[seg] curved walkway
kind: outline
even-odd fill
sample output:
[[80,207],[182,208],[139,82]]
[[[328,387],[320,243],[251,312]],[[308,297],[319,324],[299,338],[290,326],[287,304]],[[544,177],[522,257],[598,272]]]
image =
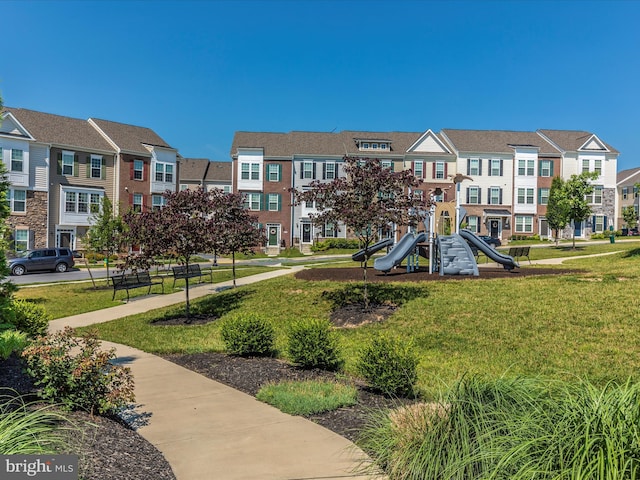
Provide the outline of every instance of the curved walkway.
[[[123,345],[104,342],[106,348],[114,347],[117,352],[117,362],[130,367],[135,378],[136,409],[133,415],[133,422],[140,425],[137,432],[159,449],[171,465],[178,480],[217,480],[354,479],[363,480],[375,477],[355,473],[368,459],[365,454],[347,439],[301,417],[290,416],[247,395],[154,355]],[[50,331],[61,329],[65,326],[79,327],[111,320],[183,302],[184,292],[133,299],[126,304],[98,311],[55,320],[50,323]],[[281,269],[237,279],[238,286],[292,273],[304,267],[296,267],[289,269]],[[231,281],[217,284],[204,284],[190,288],[191,299],[215,293],[230,286]]]

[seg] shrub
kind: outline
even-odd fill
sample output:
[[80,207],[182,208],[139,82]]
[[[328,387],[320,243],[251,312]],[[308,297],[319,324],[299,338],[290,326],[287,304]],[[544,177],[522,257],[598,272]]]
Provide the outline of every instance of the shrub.
[[317,242],[311,246],[312,252],[320,252],[329,250],[333,249],[356,250],[360,248],[360,242],[356,239],[349,239],[340,238],[336,239],[329,239],[322,241]]
[[133,379],[129,368],[113,365],[109,362],[115,358],[115,348],[108,351],[99,350],[100,343],[94,332],[78,338],[75,331],[67,326],[64,330],[39,338],[23,352],[22,356],[26,359],[28,373],[34,380],[35,385],[40,387],[39,395],[45,399],[60,403],[65,407],[72,410],[79,409],[102,414],[115,412],[134,400]]
[[28,342],[26,333],[13,330],[5,330],[0,333],[0,359],[6,360],[14,351],[21,351],[27,346]]
[[329,370],[338,370],[343,364],[339,351],[338,339],[328,320],[312,320],[301,320],[293,323],[289,330],[288,343],[288,353],[291,360],[294,364],[303,368],[321,368]]
[[43,307],[30,301],[21,299],[17,299],[13,301],[13,310],[16,317],[10,321],[17,330],[24,332],[31,337],[35,337],[46,334],[51,317]]
[[221,336],[227,350],[233,355],[248,356],[254,355],[261,356],[267,356],[273,354],[275,341],[275,332],[271,323],[260,317],[253,315],[243,315],[229,318],[222,324],[221,331]]
[[412,346],[395,339],[380,335],[373,338],[372,342],[361,350],[356,363],[357,370],[369,383],[372,387],[387,395],[412,396],[415,392],[415,385],[417,381],[417,372],[418,358],[413,350]]

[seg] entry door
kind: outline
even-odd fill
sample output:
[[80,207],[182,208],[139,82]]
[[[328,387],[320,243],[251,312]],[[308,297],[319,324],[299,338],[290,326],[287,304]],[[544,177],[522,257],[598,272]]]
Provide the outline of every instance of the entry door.
[[574,232],[574,236],[576,237],[580,237],[582,236],[583,222],[578,222],[580,223],[575,224]]
[[312,243],[312,232],[311,223],[305,222],[303,223],[302,224],[302,243]]
[[549,228],[547,219],[543,218],[541,219],[540,220],[540,233],[539,233],[541,238],[548,238],[549,236]]
[[278,246],[278,226],[274,225],[270,225],[269,227],[268,225],[268,245],[271,246]]
[[494,238],[498,238],[499,236],[499,220],[495,219],[491,219],[489,223],[489,232],[490,236]]
[[74,232],[69,230],[58,230],[56,237],[56,247],[65,247],[70,249],[74,249],[74,244],[75,238]]

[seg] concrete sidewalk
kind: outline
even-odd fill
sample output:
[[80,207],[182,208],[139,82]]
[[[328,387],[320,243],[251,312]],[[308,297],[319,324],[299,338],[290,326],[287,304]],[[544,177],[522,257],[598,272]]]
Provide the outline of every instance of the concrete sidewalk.
[[[243,393],[158,357],[127,346],[104,342],[104,347],[117,349],[117,363],[131,367],[135,379],[136,409],[132,416],[135,422],[142,425],[137,432],[160,450],[171,465],[178,480],[208,480],[361,479],[383,478],[357,474],[358,470],[369,458],[349,440],[305,419],[285,414]],[[67,325],[77,327],[103,322],[185,301],[183,292],[165,295],[153,295],[133,300],[121,306],[55,320],[50,325],[51,332]],[[275,270],[237,280],[238,286],[292,273],[304,267]],[[191,299],[218,292],[229,286],[231,281],[218,284],[206,284],[190,288]]]

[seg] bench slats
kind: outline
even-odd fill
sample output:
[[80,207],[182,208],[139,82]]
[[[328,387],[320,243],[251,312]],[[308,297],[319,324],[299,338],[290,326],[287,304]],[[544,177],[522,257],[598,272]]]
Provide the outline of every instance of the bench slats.
[[509,250],[508,255],[512,257],[517,260],[520,257],[524,257],[528,259],[531,265],[531,261],[529,257],[530,247],[531,246],[524,246],[522,247],[511,247]]
[[160,277],[154,277],[152,278],[148,271],[144,272],[133,272],[128,274],[124,274],[111,277],[112,284],[114,290],[112,300],[115,300],[115,295],[118,290],[125,290],[127,294],[127,301],[129,301],[129,289],[144,287],[148,287],[148,293],[149,295],[152,285],[162,285],[162,292],[164,295],[164,280]]

